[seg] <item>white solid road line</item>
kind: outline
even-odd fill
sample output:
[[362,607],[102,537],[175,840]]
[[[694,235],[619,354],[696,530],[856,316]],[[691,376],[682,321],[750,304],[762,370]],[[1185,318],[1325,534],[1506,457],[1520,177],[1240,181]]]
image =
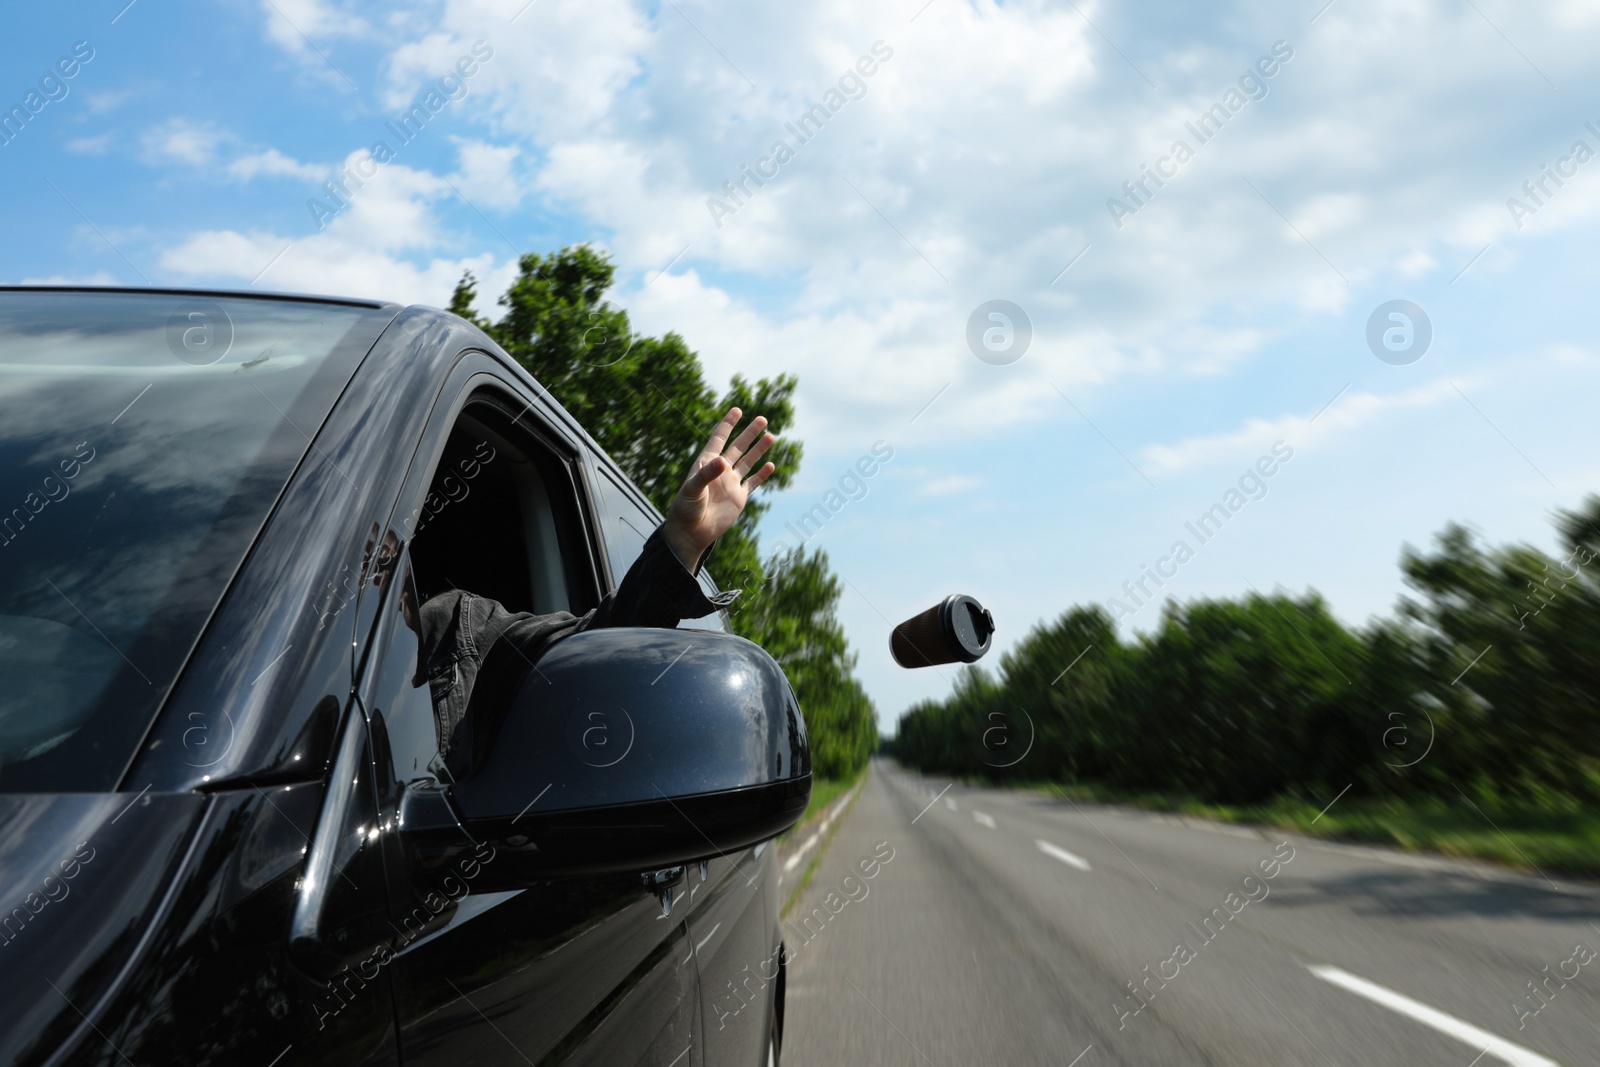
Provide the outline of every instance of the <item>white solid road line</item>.
[[801,860],[817,842],[820,838],[822,832],[818,831],[813,833],[801,846],[796,852],[785,861],[783,869],[785,874],[789,873],[798,865]]
[[1036,839],[1035,843],[1040,851],[1069,865],[1085,871],[1092,869],[1088,861],[1073,853],[1040,839]]
[[997,826],[992,817],[982,812],[974,811],[972,814],[976,822],[988,828],[993,829]]
[[1313,965],[1307,967],[1315,976],[1432,1027],[1477,1049],[1480,1055],[1487,1053],[1515,1067],[1560,1067],[1555,1061],[1403,995],[1334,967]]
[[864,786],[864,781],[851,790],[834,805],[817,829],[783,864],[783,874],[788,874],[800,863],[802,859],[819,841],[849,801]]

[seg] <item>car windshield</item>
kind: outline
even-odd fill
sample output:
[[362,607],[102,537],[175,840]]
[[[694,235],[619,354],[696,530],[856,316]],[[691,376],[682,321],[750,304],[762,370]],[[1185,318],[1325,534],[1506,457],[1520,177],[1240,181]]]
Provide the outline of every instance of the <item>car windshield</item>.
[[0,291],[0,678],[0,792],[102,791],[114,788],[210,615],[329,409],[386,316],[371,307],[314,302],[168,294]]

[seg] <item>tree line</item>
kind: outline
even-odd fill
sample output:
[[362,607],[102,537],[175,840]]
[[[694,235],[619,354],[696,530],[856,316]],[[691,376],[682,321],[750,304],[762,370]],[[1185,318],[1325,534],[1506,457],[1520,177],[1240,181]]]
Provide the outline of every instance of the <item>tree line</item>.
[[978,667],[964,668],[948,699],[917,703],[902,716],[890,749],[899,760],[924,771],[956,775],[1097,784],[1116,790],[1182,795],[1214,803],[1251,804],[1287,795],[1322,804],[1350,785],[1353,795],[1492,799],[1539,805],[1600,800],[1600,497],[1590,496],[1577,511],[1557,511],[1558,557],[1524,545],[1491,547],[1459,524],[1448,525],[1428,553],[1404,548],[1400,565],[1408,588],[1395,615],[1353,629],[1336,620],[1318,593],[1167,602],[1155,632],[1124,641],[1102,607],[1074,607],[1034,630],[1002,658],[996,676]]
[[[633,332],[626,313],[604,299],[614,280],[614,268],[605,254],[583,244],[546,255],[522,255],[517,276],[497,302],[504,312],[497,320],[476,315],[477,281],[469,271],[456,286],[448,309],[476,324],[524,367],[577,419],[664,515],[712,427],[736,404],[747,420],[761,413],[778,440],[766,454],[776,468],[763,487],[788,487],[799,470],[804,446],[785,432],[793,421],[794,375],[778,375],[751,383],[737,373],[720,397],[706,382],[699,357],[676,332],[653,338]],[[770,505],[758,489],[734,526],[718,540],[705,564],[721,587],[744,590],[729,612],[735,632],[765,647],[783,667],[798,696],[812,741],[814,774],[845,778],[863,767],[877,742],[876,711],[854,673],[856,663],[835,613],[843,589],[821,548],[805,552],[802,545],[762,560],[755,527]]]

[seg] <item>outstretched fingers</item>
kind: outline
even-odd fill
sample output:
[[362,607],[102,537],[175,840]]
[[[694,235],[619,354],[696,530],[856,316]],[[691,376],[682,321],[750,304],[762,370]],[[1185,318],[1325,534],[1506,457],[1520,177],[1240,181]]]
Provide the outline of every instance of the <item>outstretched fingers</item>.
[[713,457],[721,455],[733,430],[742,416],[740,409],[734,406],[727,413],[711,434],[699,458],[699,465],[703,465]]
[[758,471],[746,479],[741,483],[747,494],[751,492],[766,480],[769,476],[775,472],[775,464],[769,461]]
[[769,433],[765,433],[748,452],[743,452],[733,464],[733,468],[737,475],[743,478],[756,466],[760,458],[776,441],[776,437]]
[[756,416],[732,444],[726,454],[731,464],[736,464],[749,446],[765,428],[768,421],[765,416]]
[[[747,491],[756,488],[774,472],[776,466],[770,462],[754,474],[749,473],[777,440],[776,436],[765,431],[769,420],[764,416],[756,416],[730,445],[729,438],[743,416],[739,407],[732,407],[713,431],[697,460],[696,468],[690,480],[690,490],[697,492],[713,483],[723,472],[732,469]],[[719,458],[723,463],[714,463]]]

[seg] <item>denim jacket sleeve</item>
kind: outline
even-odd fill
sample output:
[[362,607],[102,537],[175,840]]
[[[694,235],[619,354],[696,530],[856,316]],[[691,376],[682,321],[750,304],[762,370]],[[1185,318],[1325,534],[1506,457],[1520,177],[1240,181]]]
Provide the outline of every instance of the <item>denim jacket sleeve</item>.
[[527,673],[555,641],[585,630],[611,626],[675,627],[682,619],[701,618],[731,604],[740,594],[739,589],[708,596],[671,550],[659,525],[615,591],[606,594],[598,606],[580,617],[565,611],[543,614],[509,612],[497,602],[459,589],[433,596],[420,608],[421,669],[412,684],[429,686],[440,749],[453,776],[462,778],[476,761]]

